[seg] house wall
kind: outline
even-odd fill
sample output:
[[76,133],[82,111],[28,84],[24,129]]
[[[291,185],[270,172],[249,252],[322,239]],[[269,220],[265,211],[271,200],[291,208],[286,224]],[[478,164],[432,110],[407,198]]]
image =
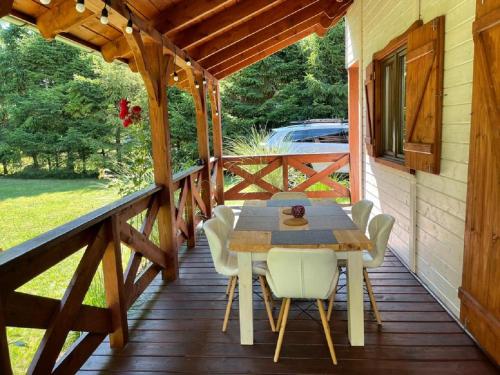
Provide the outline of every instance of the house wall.
[[374,202],[373,215],[382,212],[391,214],[397,219],[389,245],[457,317],[459,314],[460,304],[457,294],[461,281],[464,245],[468,154],[471,113],[473,53],[472,24],[475,13],[475,0],[355,0],[346,17],[346,64],[358,63],[361,69],[360,76],[362,140],[366,131],[366,111],[363,84],[365,76],[365,68],[372,59],[373,53],[383,48],[389,41],[403,33],[412,23],[420,18],[425,23],[440,15],[445,15],[444,95],[443,108],[441,170],[440,176],[418,171],[414,175],[396,170],[376,162],[368,156],[364,146],[362,154],[362,196]]

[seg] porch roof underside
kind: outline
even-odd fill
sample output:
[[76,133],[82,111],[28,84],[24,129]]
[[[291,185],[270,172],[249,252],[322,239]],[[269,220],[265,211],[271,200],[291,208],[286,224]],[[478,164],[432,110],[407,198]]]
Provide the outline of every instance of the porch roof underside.
[[131,12],[135,28],[153,39],[162,40],[165,53],[174,54],[180,80],[176,84],[172,78],[170,84],[187,85],[185,70],[187,58],[192,61],[191,68],[202,71],[205,76],[214,81],[228,76],[314,33],[322,35],[344,15],[352,0],[144,0],[109,0],[109,23],[105,25],[98,21],[104,2],[100,0],[85,0],[86,9],[82,14],[75,10],[75,0],[52,0],[49,5],[42,5],[39,0],[6,0],[9,4],[0,6],[0,16],[7,15],[36,26],[44,37],[49,39],[59,36],[100,52],[106,61],[121,60],[129,64],[132,70],[138,70],[133,55],[122,32]]

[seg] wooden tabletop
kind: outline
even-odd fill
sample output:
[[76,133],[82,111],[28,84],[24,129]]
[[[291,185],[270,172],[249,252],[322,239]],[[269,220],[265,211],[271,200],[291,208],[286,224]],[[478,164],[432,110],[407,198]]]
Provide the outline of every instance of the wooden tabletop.
[[[302,199],[285,201],[273,200],[264,201],[260,200],[253,200],[245,201],[236,226],[230,237],[228,246],[230,250],[238,252],[266,252],[275,247],[304,248],[329,248],[336,251],[356,251],[373,248],[373,243],[356,226],[340,206],[331,200],[323,199]],[[293,216],[283,214],[283,210],[299,203],[305,207],[307,224],[300,226],[285,225],[285,220]]]

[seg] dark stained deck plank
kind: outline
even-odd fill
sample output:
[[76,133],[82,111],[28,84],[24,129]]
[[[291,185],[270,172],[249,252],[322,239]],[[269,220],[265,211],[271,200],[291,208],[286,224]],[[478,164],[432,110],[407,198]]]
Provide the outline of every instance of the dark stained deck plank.
[[[173,373],[212,374],[322,374],[326,373],[359,374],[494,374],[496,370],[482,352],[456,322],[399,261],[388,251],[383,267],[369,272],[384,324],[380,328],[374,320],[368,297],[365,292],[365,347],[350,347],[347,336],[347,302],[346,288],[341,288],[336,296],[335,309],[331,324],[333,339],[339,364],[332,366],[315,305],[305,301],[297,301],[292,304],[280,362],[274,364],[273,357],[277,335],[270,331],[259,289],[255,283],[254,313],[255,346],[241,346],[239,342],[238,303],[234,304],[227,332],[222,334],[221,329],[226,301],[224,293],[228,280],[214,272],[206,238],[200,237],[197,248],[185,251],[180,260],[180,280],[167,284],[157,277],[129,312],[130,340],[123,350],[110,349],[108,340],[102,343],[79,372],[85,375],[109,373],[144,374],[169,374]],[[345,275],[341,276],[340,285],[345,285]],[[280,304],[276,301],[276,315]]]

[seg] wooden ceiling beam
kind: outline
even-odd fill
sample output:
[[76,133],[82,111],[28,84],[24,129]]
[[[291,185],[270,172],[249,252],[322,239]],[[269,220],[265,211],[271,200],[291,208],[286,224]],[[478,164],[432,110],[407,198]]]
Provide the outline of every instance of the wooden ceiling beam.
[[170,34],[177,32],[197,22],[204,17],[215,12],[218,12],[226,6],[233,4],[237,0],[192,0],[190,1],[181,1],[161,12],[159,16],[155,18],[154,23],[156,29],[170,37]]
[[187,49],[203,43],[228,30],[253,18],[258,16],[262,13],[274,8],[279,4],[284,2],[284,0],[247,0],[245,1],[236,2],[233,6],[229,7],[201,22],[174,34],[168,34],[173,42],[182,49]]
[[54,39],[57,35],[57,34],[65,32],[71,28],[80,25],[90,18],[95,17],[93,12],[86,10],[80,14],[75,8],[75,0],[65,0],[55,5],[38,17],[36,23],[38,29],[43,37],[50,40]]
[[205,58],[223,49],[228,47],[237,42],[285,18],[311,4],[311,0],[287,0],[279,6],[271,9],[263,13],[258,17],[252,19],[248,22],[241,24],[214,38],[207,42],[192,48],[188,49],[191,56],[196,59]]
[[248,51],[248,55],[252,54],[252,56],[247,57],[235,64],[223,70],[211,72],[219,79],[224,78],[252,64],[265,58],[270,55],[279,51],[299,41],[309,35],[315,32],[323,35],[344,16],[350,3],[346,2],[339,10],[333,18],[326,15],[323,15],[317,19],[318,23],[307,28],[301,31],[294,30],[290,32],[282,34],[279,39],[282,39],[275,43],[269,42],[266,46],[261,45],[250,51]]
[[[129,14],[124,0],[109,0],[109,24],[123,31],[124,31],[130,15],[136,30],[140,30],[142,34],[152,41],[161,44],[165,55],[168,54],[175,56],[175,64],[183,69],[194,69],[202,72],[206,76],[208,80],[217,80],[213,76],[186,53],[174,45],[168,38],[163,35],[148,21],[138,16],[136,12]],[[87,9],[97,15],[100,14],[103,8],[103,2],[100,0],[86,0],[85,3]],[[115,40],[115,43],[119,45],[121,41]],[[189,61],[191,66],[187,62]]]
[[[314,2],[310,5],[276,23],[272,24],[228,47],[206,58],[199,59],[207,69],[214,72],[214,68],[228,60],[234,60],[246,51],[266,42],[266,41],[277,38],[281,34],[291,29],[295,29],[301,32],[305,27],[297,29],[298,26],[305,22],[324,14],[324,10],[323,6],[326,1],[321,0]],[[313,26],[309,22],[307,27]]]
[[236,64],[223,71],[216,73],[215,76],[220,80],[245,68],[273,54],[297,42],[313,33],[317,30],[317,25],[313,26],[285,39],[277,44],[261,50],[256,54],[251,57]]
[[[306,36],[312,34],[319,23],[322,15],[318,15],[291,29],[279,34],[274,37],[247,50],[219,64],[211,70],[211,73],[217,76],[235,66],[247,66],[259,60],[264,56],[267,56],[298,41]],[[295,42],[288,44],[293,39]],[[253,62],[247,64],[248,60]],[[297,38],[299,34],[302,38]],[[272,50],[274,52],[268,52]]]
[[14,0],[2,0],[0,4],[0,18],[10,14],[12,9],[13,1]]

